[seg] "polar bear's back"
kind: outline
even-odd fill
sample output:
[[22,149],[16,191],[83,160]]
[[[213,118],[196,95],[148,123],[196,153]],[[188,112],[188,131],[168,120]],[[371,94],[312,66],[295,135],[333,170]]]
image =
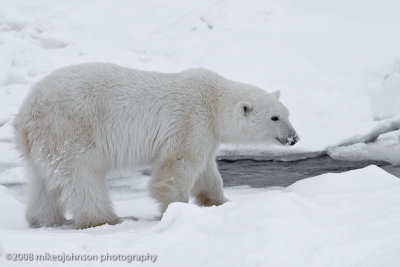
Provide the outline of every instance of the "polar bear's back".
[[47,99],[54,101],[60,101],[68,103],[71,99],[71,104],[76,105],[78,100],[85,100],[81,97],[90,97],[103,104],[108,103],[114,98],[124,102],[132,101],[135,97],[141,100],[147,97],[153,97],[163,95],[168,95],[168,84],[173,83],[175,79],[176,74],[169,74],[137,70],[106,63],[87,63],[61,68],[54,72],[35,85],[32,89],[31,95],[29,97],[33,99],[37,96],[43,100],[43,96]]

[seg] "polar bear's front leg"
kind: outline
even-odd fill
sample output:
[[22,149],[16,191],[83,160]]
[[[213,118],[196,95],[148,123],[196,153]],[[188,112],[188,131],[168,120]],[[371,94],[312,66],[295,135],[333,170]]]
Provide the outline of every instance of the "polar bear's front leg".
[[192,190],[192,194],[196,199],[197,204],[201,206],[205,206],[220,205],[226,202],[228,200],[224,197],[223,186],[223,181],[219,172],[217,168],[217,165],[214,159],[210,159],[210,161],[208,162],[206,170],[203,171],[197,179],[194,186]]
[[156,200],[160,202],[160,209],[161,213],[164,213],[170,203],[177,202],[182,202],[187,203],[189,199],[191,189],[197,176],[199,175],[201,169],[202,163],[183,157],[178,159],[165,161],[162,165],[155,169],[150,182],[149,188],[152,195]]

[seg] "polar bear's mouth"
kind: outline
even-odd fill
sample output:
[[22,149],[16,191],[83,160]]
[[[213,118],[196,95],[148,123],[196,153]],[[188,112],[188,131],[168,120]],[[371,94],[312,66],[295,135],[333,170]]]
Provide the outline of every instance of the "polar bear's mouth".
[[284,145],[288,145],[288,141],[286,139],[276,138],[276,139],[280,144]]

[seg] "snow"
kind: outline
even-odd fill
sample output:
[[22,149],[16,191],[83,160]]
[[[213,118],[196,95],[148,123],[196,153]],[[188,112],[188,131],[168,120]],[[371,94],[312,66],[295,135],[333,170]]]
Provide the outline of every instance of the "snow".
[[373,111],[373,115],[375,119],[384,119],[393,117],[400,114],[400,60],[397,60],[394,65],[393,70],[385,79],[381,87],[377,88],[376,93],[371,96],[371,103]]
[[0,186],[0,206],[1,218],[0,227],[5,229],[9,228],[14,229],[22,229],[26,228],[26,223],[22,212],[24,208],[22,203],[16,200],[11,191],[3,186]]
[[[302,180],[286,188],[262,189],[231,188],[226,190],[230,202],[219,207],[202,208],[192,204],[172,203],[160,222],[153,218],[158,215],[154,203],[149,197],[146,191],[139,190],[133,194],[113,191],[112,195],[119,216],[138,216],[138,221],[127,220],[116,226],[104,226],[78,231],[66,227],[29,229],[22,218],[24,212],[22,203],[16,199],[11,191],[0,185],[0,245],[3,253],[31,253],[38,254],[46,252],[53,254],[67,253],[84,254],[157,254],[156,266],[176,266],[177,262],[182,266],[376,266],[386,263],[390,266],[400,265],[400,256],[397,252],[400,247],[400,180],[375,166],[370,166],[363,169],[339,174],[327,174]],[[28,263],[32,266],[45,266],[43,262],[36,261]],[[73,262],[74,266],[86,266],[86,262]],[[65,263],[51,262],[52,266],[64,266]],[[0,264],[8,264],[4,257],[0,257]]]
[[[26,1],[3,0],[0,12],[0,95],[0,121],[7,119],[17,111],[32,84],[59,67],[82,62],[97,61],[112,62],[126,66],[149,70],[173,72],[195,67],[206,67],[232,79],[256,85],[269,91],[282,90],[282,102],[289,107],[293,124],[300,134],[301,142],[292,150],[321,150],[344,139],[372,128],[374,124],[371,99],[383,82],[384,76],[391,72],[393,65],[400,57],[400,17],[400,4],[397,0],[369,1],[354,0],[350,1],[264,1],[258,0],[246,5],[240,0],[222,1],[210,0],[195,2],[188,2],[176,0],[163,3],[156,1],[131,1],[119,0],[106,2],[90,1],[73,1],[55,2],[47,0],[39,0],[32,3]],[[390,95],[399,91],[392,86],[386,91],[384,99],[390,99]],[[392,108],[391,112],[398,112],[398,108]]]
[[[61,1],[39,0],[33,2],[20,0],[0,0],[0,256],[0,265],[8,265],[4,254],[22,252],[36,253],[157,254],[156,265],[163,266],[189,265],[199,266],[400,266],[400,180],[375,166],[339,174],[327,174],[302,180],[287,188],[271,188],[259,190],[244,188],[226,188],[227,195],[232,201],[219,207],[202,208],[189,204],[173,203],[161,221],[153,219],[158,215],[156,205],[145,190],[147,179],[139,171],[129,175],[135,179],[125,179],[117,176],[109,180],[116,209],[120,216],[135,216],[138,220],[125,220],[122,224],[77,231],[68,226],[53,228],[28,229],[24,217],[25,188],[26,180],[19,153],[15,150],[10,122],[33,84],[59,67],[84,62],[96,61],[111,62],[130,67],[155,71],[176,72],[195,67],[206,67],[231,79],[256,85],[268,91],[282,90],[281,101],[291,110],[291,121],[302,139],[295,147],[249,147],[223,146],[220,155],[241,157],[248,154],[269,159],[294,160],[327,154],[336,159],[351,160],[382,160],[393,163],[400,163],[399,103],[400,99],[400,2],[396,0],[374,0],[326,1],[256,0],[249,4],[239,0],[169,1],[143,0],[85,1],[69,0]],[[41,262],[29,262],[31,266],[64,265],[69,263]],[[73,262],[79,266],[87,266],[88,262]]]

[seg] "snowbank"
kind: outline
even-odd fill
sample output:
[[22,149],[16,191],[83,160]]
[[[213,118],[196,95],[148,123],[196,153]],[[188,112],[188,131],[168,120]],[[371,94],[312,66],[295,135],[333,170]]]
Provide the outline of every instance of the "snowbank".
[[[157,254],[156,266],[341,266],[398,266],[400,262],[400,198],[400,180],[374,165],[363,169],[339,174],[328,174],[302,180],[285,189],[256,190],[252,189],[230,189],[226,190],[231,202],[218,207],[202,208],[192,204],[174,203],[170,205],[161,221],[151,220],[152,216],[157,215],[154,205],[145,192],[138,192],[122,199],[114,198],[118,213],[122,216],[134,215],[142,218],[137,221],[124,220],[123,224],[76,231],[67,227],[32,229],[20,226],[25,222],[22,217],[23,211],[22,204],[13,198],[9,190],[0,187],[0,245],[3,255],[0,259],[0,265],[6,264],[5,253],[27,252],[37,255],[47,252],[53,254],[65,253],[102,255],[107,254]],[[30,266],[46,266],[41,262],[30,262]],[[74,266],[87,266],[87,262],[73,262]],[[66,263],[50,262],[51,266],[65,266]]]

